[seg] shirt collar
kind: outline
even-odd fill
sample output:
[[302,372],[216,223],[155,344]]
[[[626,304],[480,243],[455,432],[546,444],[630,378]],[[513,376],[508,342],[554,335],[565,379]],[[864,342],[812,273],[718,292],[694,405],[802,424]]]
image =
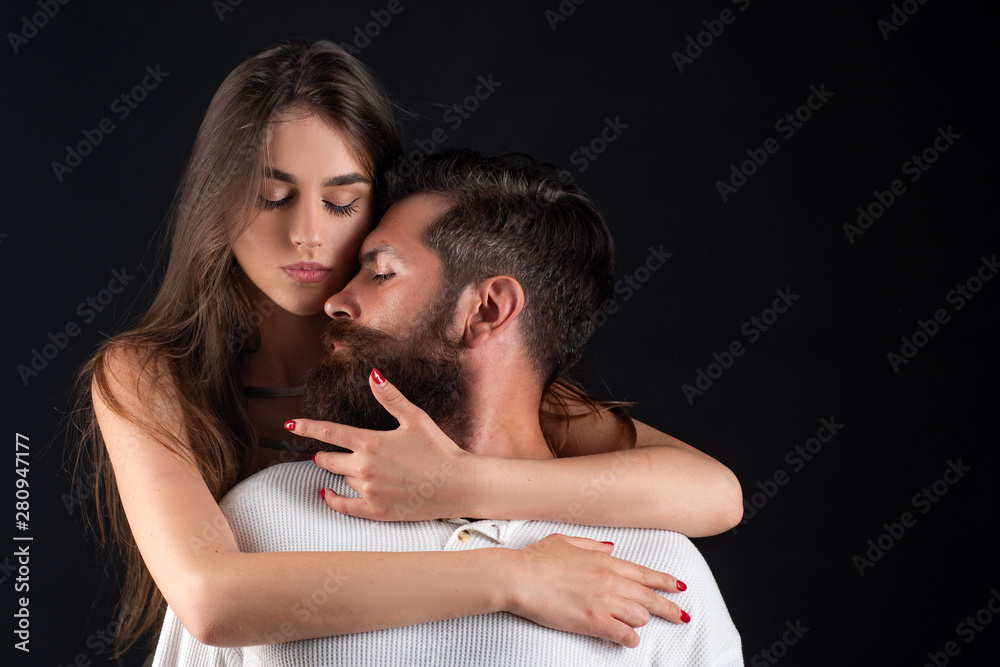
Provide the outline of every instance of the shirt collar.
[[455,527],[455,532],[465,531],[481,535],[501,545],[506,543],[527,520],[494,520],[459,518],[448,518],[440,521]]

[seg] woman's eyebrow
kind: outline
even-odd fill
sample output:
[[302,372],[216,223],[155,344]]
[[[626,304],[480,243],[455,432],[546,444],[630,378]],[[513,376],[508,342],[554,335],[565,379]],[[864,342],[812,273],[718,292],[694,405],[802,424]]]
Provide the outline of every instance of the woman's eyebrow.
[[288,173],[272,167],[266,167],[264,171],[265,178],[270,178],[293,184],[297,184],[295,177]]
[[[322,187],[340,186],[358,183],[370,183],[369,179],[357,172],[349,173],[328,178],[322,182]],[[297,184],[297,179],[290,174],[279,169],[271,167],[266,167],[264,171],[265,177],[274,179],[293,184]]]
[[352,172],[347,174],[337,176],[326,179],[323,183],[323,187],[350,185],[357,183],[363,183],[370,184],[369,179],[357,172]]

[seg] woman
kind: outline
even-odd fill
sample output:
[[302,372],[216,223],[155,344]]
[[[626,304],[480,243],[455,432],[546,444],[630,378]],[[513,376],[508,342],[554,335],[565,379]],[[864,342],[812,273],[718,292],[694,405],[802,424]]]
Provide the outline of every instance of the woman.
[[[603,637],[634,647],[650,612],[680,623],[682,610],[651,590],[678,591],[676,579],[609,557],[610,545],[554,535],[524,550],[486,549],[460,553],[240,553],[216,502],[237,482],[266,464],[307,455],[267,448],[282,439],[296,446],[280,425],[300,412],[299,385],[319,354],[324,302],[354,275],[359,244],[372,225],[379,176],[400,150],[389,101],[363,66],[330,42],[276,44],[247,59],[226,78],[209,106],[178,193],[169,262],[159,294],[136,327],[107,341],[81,372],[84,430],[96,476],[101,525],[122,547],[127,564],[117,648],[119,653],[158,628],[166,600],[196,638],[219,646],[265,643],[276,634],[287,641],[505,610],[550,627]],[[568,505],[575,523],[663,527],[699,536],[728,529],[739,519],[740,489],[729,471],[708,456],[638,423],[638,445],[662,445],[619,451],[627,421],[601,417],[605,409],[564,383],[548,397],[547,428],[562,444],[560,453],[595,455],[490,466],[476,499],[477,509],[492,517],[565,519]],[[361,499],[326,498],[338,510],[376,518],[392,518],[374,498],[393,497],[395,481],[419,473],[420,457],[380,461],[369,452],[356,452],[341,471],[364,492]],[[321,608],[304,620],[290,611],[328,579],[331,571],[351,573],[337,594],[348,615]],[[628,482],[603,488],[602,503],[570,503],[585,484],[620,460],[629,466]],[[407,435],[430,462],[452,455],[456,446],[438,430]],[[455,490],[446,488],[410,519],[456,515]]]

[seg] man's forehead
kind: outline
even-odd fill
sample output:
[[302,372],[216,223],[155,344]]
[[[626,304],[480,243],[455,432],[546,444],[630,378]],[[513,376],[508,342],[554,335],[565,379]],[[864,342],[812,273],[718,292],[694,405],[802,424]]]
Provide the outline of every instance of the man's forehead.
[[360,258],[361,265],[366,265],[372,263],[381,255],[386,255],[390,257],[399,258],[399,253],[397,253],[395,247],[386,242],[380,242],[368,249],[363,246]]
[[422,237],[429,224],[443,213],[450,206],[448,201],[443,195],[419,194],[407,197],[395,203],[390,207],[376,227],[366,238],[360,250],[360,259],[362,264],[368,264],[383,254],[401,258],[409,254],[422,251],[431,252],[423,243]]

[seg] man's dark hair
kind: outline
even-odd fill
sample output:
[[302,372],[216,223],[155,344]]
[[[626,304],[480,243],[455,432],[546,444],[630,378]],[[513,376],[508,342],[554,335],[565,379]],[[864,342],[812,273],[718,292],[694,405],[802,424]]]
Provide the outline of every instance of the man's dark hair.
[[571,182],[567,174],[523,155],[483,156],[471,150],[452,150],[442,154],[426,156],[406,177],[390,178],[389,203],[417,194],[443,195],[453,205],[429,225],[423,236],[424,243],[438,254],[444,266],[444,306],[453,312],[459,295],[469,285],[497,275],[510,275],[522,285],[526,301],[519,322],[525,343],[545,388],[578,360],[596,325],[596,314],[611,293],[614,273],[614,245],[608,228],[590,198]]

